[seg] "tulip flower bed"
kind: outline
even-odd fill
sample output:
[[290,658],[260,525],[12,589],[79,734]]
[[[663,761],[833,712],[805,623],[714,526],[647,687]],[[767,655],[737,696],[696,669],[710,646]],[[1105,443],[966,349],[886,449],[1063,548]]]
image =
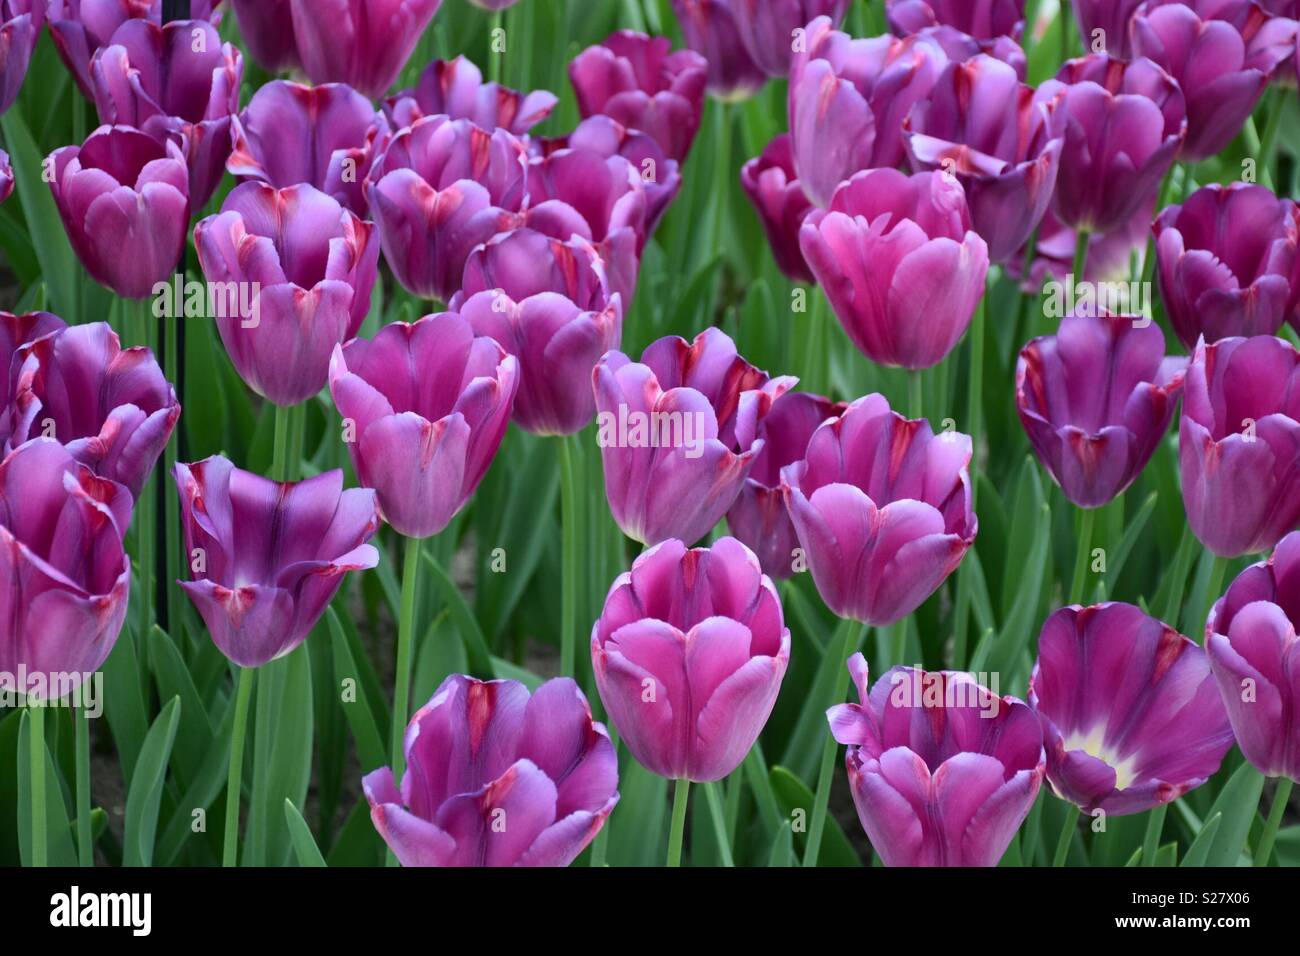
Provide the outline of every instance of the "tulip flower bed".
[[1300,428],[1300,103],[1300,7],[1292,0],[321,0],[0,0],[0,444],[0,864],[188,866],[1275,866],[1300,863]]

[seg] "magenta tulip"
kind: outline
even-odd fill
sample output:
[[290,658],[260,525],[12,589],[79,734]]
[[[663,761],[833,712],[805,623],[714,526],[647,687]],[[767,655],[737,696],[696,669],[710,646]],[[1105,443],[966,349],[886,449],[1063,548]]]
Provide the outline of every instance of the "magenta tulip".
[[0,115],[8,110],[19,94],[44,23],[46,0],[0,0]]
[[849,6],[848,0],[731,0],[731,5],[741,39],[754,62],[771,77],[786,76],[789,72],[794,49],[806,26],[819,17],[827,17],[835,27],[842,21]]
[[1144,0],[1072,0],[1072,6],[1079,32],[1085,46],[1091,50],[1095,38],[1099,38],[1108,54],[1123,59],[1130,59],[1132,55],[1130,32],[1132,19]]
[[13,404],[15,388],[22,361],[18,359],[18,354],[24,347],[41,338],[67,328],[66,323],[59,317],[47,312],[37,312],[17,315],[0,310],[0,446],[9,446],[15,425],[16,411]]
[[358,478],[364,486],[375,489],[383,518],[404,537],[423,538],[440,533],[469,499],[489,467],[506,430],[519,381],[519,362],[492,339],[476,335],[468,321],[453,312],[425,317],[413,324],[393,323],[382,328],[372,341],[357,338],[335,349],[329,372],[330,391],[345,424],[345,435]]
[[769,143],[760,156],[752,159],[743,166],[740,174],[741,184],[756,212],[765,232],[774,257],[780,271],[794,282],[811,283],[815,281],[799,244],[800,230],[812,207],[805,195],[794,168],[791,140],[789,134],[780,134]]
[[483,83],[481,70],[465,56],[459,56],[453,60],[434,60],[421,73],[414,88],[402,91],[385,100],[383,110],[396,129],[406,128],[424,116],[444,115],[452,119],[467,119],[488,132],[500,128],[519,136],[527,134],[532,127],[546,120],[557,103],[555,95],[544,90],[525,94],[507,88],[495,82]]
[[1025,13],[1025,0],[896,0],[886,0],[886,14],[891,28],[900,35],[912,34],[937,25],[951,26],[977,39],[989,39],[1006,35],[1018,39],[1024,27]]
[[382,97],[399,75],[425,30],[441,5],[442,0],[290,0],[295,40],[303,67],[313,83],[343,82],[373,98]]
[[938,45],[950,61],[965,62],[981,54],[987,54],[1011,66],[1021,81],[1025,79],[1028,65],[1024,49],[1020,43],[1008,36],[1003,35],[987,39],[977,39],[951,26],[941,24],[923,29],[909,35]]
[[673,8],[687,46],[702,55],[708,64],[708,91],[723,101],[741,100],[750,96],[766,83],[766,75],[752,58],[742,38],[734,7],[737,0],[673,0]]
[[643,553],[613,584],[591,638],[592,661],[599,694],[624,743],[640,764],[660,776],[702,782],[720,780],[738,767],[755,743],[774,706],[789,661],[790,641],[777,591],[751,551],[733,538],[723,537],[708,548],[688,549],[680,540],[668,539]]
[[565,242],[529,228],[519,228],[496,236],[474,250],[466,262],[461,291],[452,299],[451,308],[456,309],[469,298],[482,291],[499,290],[516,302],[546,292],[560,293],[584,311],[603,312],[617,294],[623,302],[630,301],[630,289],[617,289],[608,275],[599,250],[577,234]]
[[846,762],[850,788],[862,827],[885,866],[939,866],[996,867],[1037,797],[1044,774],[1043,734],[1033,713],[1023,701],[1009,696],[1001,698],[966,674],[893,667],[869,688],[868,664],[861,653],[854,654],[847,663],[861,703],[836,705],[826,712],[835,740],[847,745]]
[[1047,755],[1047,777],[1056,795],[1091,813],[1098,810],[1114,816],[1136,813],[1173,800],[1201,785],[1217,771],[1232,742],[1232,732],[1204,651],[1192,641],[1128,603],[1108,603],[1087,607],[1073,605],[1056,610],[1046,621],[1039,638],[1039,655],[1031,678],[1029,700],[1042,725]]
[[293,25],[291,0],[230,0],[238,23],[241,38],[255,62],[266,71],[273,74],[298,66],[300,62]]
[[557,678],[544,683],[531,695],[523,685],[513,680],[482,681],[452,674],[413,717],[403,738],[406,769],[400,788],[387,766],[367,774],[362,782],[374,826],[403,866],[521,866],[560,867],[569,865],[595,837],[618,801],[618,760],[604,725],[594,721],[585,697],[571,678]]

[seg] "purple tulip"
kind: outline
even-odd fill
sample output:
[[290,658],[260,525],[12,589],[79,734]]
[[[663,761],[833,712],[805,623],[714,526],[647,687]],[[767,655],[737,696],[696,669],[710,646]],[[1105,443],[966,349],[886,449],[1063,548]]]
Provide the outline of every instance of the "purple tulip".
[[[111,652],[124,622],[130,589],[131,562],[123,547],[122,535],[130,522],[132,500],[127,490],[79,465],[57,441],[40,437],[22,446],[0,463],[0,623],[0,670],[8,675],[13,690],[62,696],[81,685],[82,676],[98,670]],[[20,670],[27,674],[27,687],[16,686]]]
[[990,260],[1000,264],[1014,259],[1046,212],[1055,189],[1062,148],[1062,122],[1052,102],[1035,97],[1033,89],[1020,82],[1013,67],[984,54],[963,63],[950,63],[927,100],[916,104],[902,126],[908,155],[914,170],[940,168],[956,174],[964,186],[975,228],[988,244]]
[[364,486],[375,489],[383,518],[404,537],[425,538],[441,532],[474,492],[489,466],[506,431],[519,381],[519,362],[491,338],[476,336],[468,321],[453,312],[425,317],[413,324],[393,323],[382,328],[373,340],[355,339],[335,349],[329,371],[330,391],[345,423],[345,435],[358,478]]
[[403,738],[406,770],[399,789],[390,768],[384,767],[365,775],[363,787],[375,827],[403,866],[568,866],[595,837],[619,799],[617,754],[603,725],[594,721],[585,697],[571,678],[549,680],[531,694],[515,680],[482,681],[452,674],[412,719]]
[[805,195],[795,173],[791,137],[787,134],[780,134],[769,143],[760,156],[750,160],[742,168],[740,176],[741,183],[763,227],[776,262],[782,273],[795,282],[810,283],[815,281],[799,245],[800,230],[812,207]]
[[195,227],[195,242],[201,268],[209,282],[233,290],[215,318],[223,342],[238,373],[254,391],[275,404],[288,407],[306,400],[324,387],[334,346],[355,336],[370,309],[371,293],[378,274],[379,246],[373,224],[364,222],[327,195],[306,184],[278,190],[261,182],[248,182],[231,191],[219,214],[207,217]]
[[1052,210],[1058,220],[1072,228],[1106,232],[1126,224],[1138,210],[1151,206],[1186,134],[1185,103],[1176,81],[1149,59],[1139,58],[1127,63],[1102,53],[1066,62],[1055,79],[1040,85],[1037,96],[1044,101],[1056,101],[1064,138]]
[[262,181],[279,188],[305,183],[314,186],[360,216],[365,216],[368,206],[363,185],[376,157],[383,151],[390,137],[388,122],[363,95],[340,83],[314,87],[276,80],[258,90],[243,113],[231,120],[232,150],[225,167],[235,176]]
[[1024,82],[1027,72],[1027,60],[1024,49],[1020,43],[1008,36],[1003,35],[987,39],[977,39],[953,27],[943,24],[926,28],[909,35],[937,44],[950,61],[964,62],[984,53],[1013,66],[1019,79]]
[[47,312],[37,312],[17,315],[0,310],[0,447],[11,447],[10,438],[14,431],[16,411],[13,402],[19,369],[22,363],[17,354],[27,345],[45,336],[61,331],[67,327],[65,322],[57,316]]
[[837,190],[828,209],[810,212],[800,231],[800,243],[804,257],[826,294],[836,315],[855,345],[876,363],[913,369],[928,368],[940,362],[961,339],[983,294],[990,256],[984,240],[971,229],[971,217],[958,179],[944,173],[926,172],[909,177],[893,169],[875,169],[857,174]]
[[1040,461],[1071,502],[1082,508],[1098,508],[1116,498],[1136,479],[1167,432],[1182,386],[1186,359],[1164,357],[1164,336],[1159,326],[1138,316],[1073,314],[1062,319],[1057,333],[1032,340],[1021,350],[1016,373],[1016,402],[1022,424]]
[[734,7],[737,0],[673,0],[673,8],[687,46],[702,55],[708,64],[708,92],[723,101],[734,101],[746,99],[763,86],[767,78],[763,71],[753,60],[742,38]]
[[557,102],[555,95],[544,90],[525,94],[507,88],[495,82],[483,83],[481,72],[475,64],[463,55],[453,60],[434,60],[421,73],[414,89],[404,90],[385,100],[383,110],[396,129],[405,128],[424,116],[444,115],[452,119],[467,119],[488,131],[500,128],[519,136],[525,135],[534,126],[548,118]]
[[1154,222],[1160,295],[1173,328],[1184,345],[1191,349],[1202,335],[1208,343],[1229,336],[1272,335],[1287,321],[1300,327],[1300,258],[1296,254],[1300,233],[1300,210],[1291,200],[1279,199],[1265,187],[1236,182],[1225,187],[1215,183],[1196,191],[1183,204],[1167,207]]
[[672,52],[670,40],[625,30],[612,34],[605,42],[587,48],[570,63],[569,75],[576,94],[579,110],[585,119],[602,113],[628,129],[635,129],[655,139],[670,158],[678,162],[685,160],[699,127],[708,75],[708,63],[692,49]]
[[703,782],[720,780],[738,767],[755,743],[774,706],[789,659],[790,641],[777,591],[752,552],[733,538],[723,537],[708,548],[691,549],[671,538],[642,553],[612,585],[591,639],[592,662],[599,694],[624,743],[638,762],[659,776]]
[[829,18],[819,18],[808,25],[803,50],[795,55],[790,72],[788,112],[796,175],[812,203],[826,207],[840,183],[862,170],[899,165],[903,159],[902,122],[914,105],[929,95],[948,59],[941,48],[933,40],[901,39],[885,36],[857,40],[835,30]]
[[13,402],[13,428],[5,443],[5,452],[40,434],[61,441],[76,460],[90,467],[96,474],[125,486],[137,498],[173,431],[181,412],[173,387],[167,382],[152,353],[146,348],[121,349],[119,338],[109,325],[103,322],[72,327],[40,338],[18,349],[13,363],[16,373]]
[[1235,736],[1246,758],[1265,775],[1300,780],[1300,726],[1295,718],[1300,709],[1300,647],[1295,633],[1300,612],[1300,531],[1286,535],[1269,558],[1244,570],[1212,608],[1207,622],[1205,649]]
[[1187,371],[1179,438],[1180,481],[1188,523],[1204,546],[1224,558],[1267,551],[1300,522],[1300,353],[1289,342],[1269,336],[1223,338],[1212,344],[1198,343]]
[[886,15],[892,30],[899,35],[913,34],[937,25],[951,26],[976,39],[991,39],[1002,35],[1018,40],[1024,27],[1025,17],[1025,0],[886,0]]
[[820,17],[827,17],[834,26],[839,26],[849,5],[848,0],[731,0],[731,5],[741,39],[752,59],[766,74],[773,77],[786,76],[789,72],[796,41],[808,24]]
[[731,338],[716,328],[708,328],[691,343],[672,335],[649,345],[638,364],[616,350],[605,355],[597,365],[593,377],[607,500],[615,521],[627,536],[648,545],[676,537],[691,544],[706,535],[732,506],[763,447],[762,424],[776,400],[797,382],[791,377],[772,378],[740,357]]
[[218,184],[231,149],[230,135],[231,119],[238,106],[243,69],[242,53],[230,43],[222,44],[216,28],[206,21],[174,21],[162,26],[139,19],[126,21],[113,35],[109,45],[95,53],[90,66],[90,78],[99,117],[103,124],[132,126],[160,139],[178,137],[186,152],[190,176],[190,195],[194,207],[204,206]]
[[440,7],[442,0],[290,0],[296,46],[305,71],[313,83],[343,82],[373,98],[382,97],[397,78],[426,28]]
[[[1148,205],[1141,209],[1126,223],[1108,232],[1088,234],[1088,247],[1084,278],[1087,282],[1112,282],[1127,285],[1131,279],[1134,252],[1141,253],[1145,250],[1152,222],[1155,200],[1153,196]],[[1019,278],[1022,292],[1038,296],[1047,280],[1054,279],[1063,285],[1073,273],[1074,257],[1077,250],[1078,232],[1059,223],[1049,210],[1040,225],[1030,271],[1026,276],[1023,267],[1027,247],[1005,265],[1006,272]]]
[[589,425],[595,413],[595,400],[590,384],[594,367],[605,353],[620,346],[622,327],[622,306],[616,295],[601,312],[584,311],[560,294],[545,291],[516,303],[507,295],[485,290],[469,298],[460,308],[460,313],[477,335],[492,338],[519,361],[521,380],[513,408],[514,419],[528,432],[546,435],[573,435]]
[[600,312],[605,310],[617,295],[623,303],[631,301],[630,289],[617,289],[607,274],[599,250],[578,235],[565,242],[529,228],[519,228],[495,236],[472,252],[466,263],[461,291],[450,301],[453,310],[475,294],[496,289],[517,302],[545,292],[559,293],[585,311]]
[[466,261],[472,250],[511,225],[523,204],[528,158],[525,144],[504,130],[486,131],[465,120],[450,120],[443,116],[427,117],[396,134],[371,171],[367,188],[370,208],[380,232],[385,257],[401,285],[415,296],[447,302],[461,287]]
[[11,196],[14,189],[15,181],[14,175],[8,154],[0,148],[0,205]]
[[164,143],[129,127],[100,127],[82,144],[57,149],[49,158],[54,176],[49,185],[72,247],[92,278],[124,298],[141,299],[148,297],[157,283],[171,278],[183,250],[190,212],[188,170],[184,155],[174,141]]
[[1101,31],[1100,37],[1106,53],[1122,59],[1132,58],[1130,27],[1133,17],[1144,0],[1072,0],[1072,5],[1080,35],[1086,48],[1091,49],[1097,31]]
[[240,667],[258,667],[293,651],[307,636],[341,586],[345,572],[373,568],[378,564],[379,552],[367,542],[379,527],[374,493],[366,489],[343,489],[343,473],[337,469],[300,482],[277,482],[236,468],[225,457],[215,456],[193,464],[177,463],[174,474],[181,500],[181,519],[192,580],[178,582],[193,602],[219,650]]
[[15,101],[22,87],[45,17],[46,0],[0,0],[0,114],[4,114]]
[[726,515],[728,528],[734,536],[756,552],[765,573],[776,579],[790,578],[795,571],[798,543],[797,535],[786,508],[780,485],[781,468],[804,458],[811,435],[826,420],[843,414],[847,406],[816,395],[799,392],[787,392],[775,401],[763,424],[762,433],[764,443],[738,496]]
[[782,493],[822,600],[837,614],[876,626],[892,625],[918,608],[959,564],[975,538],[979,524],[972,509],[969,467],[972,450],[971,437],[952,431],[936,437],[925,420],[909,420],[891,410],[883,396],[874,393],[851,403],[843,414],[820,425],[809,441],[804,459],[781,469]]
[[298,66],[300,62],[294,31],[291,0],[231,0],[239,28],[240,36],[255,62],[269,73],[273,74]]
[[1126,603],[1106,603],[1089,607],[1067,606],[1048,616],[1039,638],[1039,654],[1030,682],[1029,702],[1041,721],[1047,756],[1047,777],[1055,794],[1089,812],[1100,810],[1109,815],[1127,815],[1168,803],[1202,784],[1217,771],[1234,738],[1202,647],[1136,607]]
[[862,826],[885,866],[996,866],[1034,803],[1044,776],[1043,734],[1030,708],[1017,697],[999,697],[966,674],[893,667],[869,689],[867,661],[857,652],[847,663],[862,704],[839,704],[826,712],[834,739],[847,745],[846,762],[850,788]]

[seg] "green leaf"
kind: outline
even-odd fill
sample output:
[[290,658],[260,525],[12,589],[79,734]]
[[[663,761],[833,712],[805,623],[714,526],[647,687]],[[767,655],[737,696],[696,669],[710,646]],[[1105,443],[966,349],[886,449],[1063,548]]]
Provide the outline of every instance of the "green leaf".
[[[165,866],[172,865],[186,847],[195,845],[190,842],[192,838],[205,839],[202,835],[194,833],[195,810],[204,810],[205,823],[218,796],[225,792],[235,701],[233,692],[227,697],[221,722],[214,734],[202,750],[202,760],[191,782],[177,802],[175,810],[164,826],[155,851],[155,864]],[[220,826],[213,828],[212,861],[217,859],[216,840],[220,834]],[[208,832],[206,825],[203,834]]]
[[290,834],[293,849],[299,865],[303,867],[326,867],[325,861],[306,822],[291,800],[284,800],[284,814]]
[[1256,815],[1265,777],[1249,763],[1244,761],[1223,787],[1207,815],[1211,817],[1218,813],[1222,814],[1223,820],[1206,860],[1207,866],[1233,866],[1238,863],[1252,822]]
[[134,635],[129,624],[119,638],[102,668],[104,687],[104,711],[116,745],[125,786],[133,777],[137,757],[144,743],[148,725],[144,702],[147,698],[136,654]]
[[620,803],[605,825],[609,830],[607,860],[611,866],[662,866],[665,859],[667,840],[668,781],[644,768],[634,760],[624,757],[619,778]]
[[[770,773],[771,784],[783,814],[789,821],[797,811],[803,811],[802,819],[807,822],[811,817],[815,799],[813,792],[797,777],[784,767],[774,766]],[[857,854],[832,814],[828,813],[826,817],[819,856],[819,865],[834,867],[856,867],[862,865]],[[798,855],[801,859],[805,851],[806,835],[805,831],[795,834]]]
[[1038,616],[1038,610],[1044,575],[1049,562],[1050,508],[1045,502],[1040,502],[1037,511],[1037,523],[1030,535],[1031,542],[1027,550],[1020,552],[1024,565],[1019,577],[1021,586],[1007,616],[1002,632],[993,646],[983,644],[970,668],[978,672],[984,670],[986,654],[993,659],[992,670],[996,673],[1010,673],[1029,644]]
[[450,612],[451,618],[464,643],[471,670],[476,677],[487,679],[494,677],[492,658],[487,642],[473,614],[460,591],[450,577],[429,551],[425,549],[423,557]]
[[292,799],[296,805],[305,801],[312,763],[314,726],[313,693],[308,646],[309,640],[286,656],[261,667],[258,672],[257,701],[254,747],[254,773],[252,797],[250,801],[244,861],[247,865],[285,865],[290,855],[289,832],[284,823],[282,804],[285,799]]
[[123,866],[148,866],[152,864],[160,803],[168,764],[176,734],[181,712],[180,697],[173,697],[163,709],[147,734],[127,793],[123,842]]
[[207,745],[213,734],[213,727],[189,673],[172,640],[161,628],[155,626],[149,634],[149,657],[161,699],[180,698],[182,716],[177,735],[178,748],[176,756],[177,773],[183,785],[189,785],[201,766]]
[[1115,585],[1122,571],[1134,546],[1144,530],[1154,510],[1158,495],[1153,491],[1146,497],[1136,513],[1128,522],[1119,544],[1109,553],[1104,581],[1105,592],[1108,597],[1114,593]]
[[[356,663],[339,618],[334,608],[330,606],[325,614],[330,632],[336,675],[340,681],[354,680],[355,699],[343,699],[341,705],[356,744],[358,760],[363,772],[369,772],[389,763],[381,732],[366,698],[367,692],[366,681],[359,676]],[[334,693],[335,689],[328,689],[328,693]]]
[[1222,822],[1222,814],[1216,812],[1208,819],[1191,845],[1181,864],[1184,867],[1201,867],[1206,865],[1214,842]]
[[792,867],[796,865],[795,860],[792,826],[789,820],[783,822],[774,839],[769,853],[767,867]]
[[[73,867],[77,865],[77,857],[68,808],[65,802],[63,787],[48,748],[53,741],[49,724],[53,723],[49,708],[41,716],[47,721],[46,734],[45,784],[46,828],[48,843],[47,861],[50,866]],[[29,864],[31,859],[31,781],[33,777],[31,764],[30,715],[25,707],[20,713],[17,753],[18,761],[18,810],[17,821],[20,855],[24,864]]]

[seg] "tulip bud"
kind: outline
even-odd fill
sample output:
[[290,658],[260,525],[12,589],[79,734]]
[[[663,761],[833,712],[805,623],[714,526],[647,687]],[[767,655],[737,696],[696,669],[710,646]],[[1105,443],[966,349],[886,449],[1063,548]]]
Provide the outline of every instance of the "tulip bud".
[[291,0],[231,0],[242,40],[253,58],[266,71],[272,74],[298,66],[300,62],[293,26]]
[[426,116],[444,115],[452,119],[467,119],[489,132],[499,128],[521,137],[534,126],[548,118],[557,102],[555,95],[544,90],[525,94],[506,88],[495,82],[483,83],[481,72],[475,64],[463,55],[452,60],[434,60],[421,72],[415,88],[401,91],[383,102],[384,113],[396,129],[401,129]]
[[743,41],[734,8],[735,0],[673,0],[673,8],[687,46],[702,55],[708,63],[708,92],[720,100],[731,101],[747,99],[767,81],[761,68],[754,62]]
[[6,0],[0,7],[0,114],[6,112],[16,99],[21,89],[46,16],[46,0]]
[[318,0],[290,0],[296,46],[305,71],[314,84],[341,82],[354,87],[371,98],[381,98],[397,78],[426,28],[441,5],[442,0],[333,0],[328,11],[320,8]]
[[791,281],[812,284],[815,280],[799,246],[800,229],[812,207],[804,194],[794,169],[791,141],[789,134],[781,134],[770,142],[761,155],[747,162],[741,170],[741,184],[759,217],[778,267]]

